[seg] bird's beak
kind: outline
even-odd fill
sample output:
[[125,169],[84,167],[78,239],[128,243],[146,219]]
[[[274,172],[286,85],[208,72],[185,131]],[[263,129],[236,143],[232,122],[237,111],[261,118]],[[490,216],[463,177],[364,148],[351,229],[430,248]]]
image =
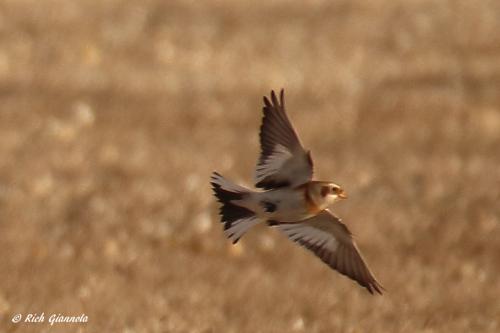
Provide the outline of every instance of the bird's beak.
[[348,197],[346,192],[343,190],[341,190],[338,195],[338,197],[342,198],[343,199],[347,199],[347,197]]

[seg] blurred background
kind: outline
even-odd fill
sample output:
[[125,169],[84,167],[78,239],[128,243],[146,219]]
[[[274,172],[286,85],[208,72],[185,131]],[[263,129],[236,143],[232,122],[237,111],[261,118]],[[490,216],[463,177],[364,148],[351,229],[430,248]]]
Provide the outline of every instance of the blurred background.
[[[314,1],[306,2],[271,1],[107,0],[70,1],[3,0],[0,9],[0,331],[107,332],[496,332],[500,331],[500,146],[500,1]],[[353,232],[368,263],[387,291],[384,296],[373,296],[270,228],[258,227],[248,233],[238,246],[231,246],[223,234],[208,181],[213,169],[233,180],[250,186],[257,157],[262,96],[285,87],[288,112],[305,146],[313,151],[317,178],[336,181],[346,189],[350,197],[333,208]],[[89,316],[88,324],[11,324],[13,314],[41,313]]]

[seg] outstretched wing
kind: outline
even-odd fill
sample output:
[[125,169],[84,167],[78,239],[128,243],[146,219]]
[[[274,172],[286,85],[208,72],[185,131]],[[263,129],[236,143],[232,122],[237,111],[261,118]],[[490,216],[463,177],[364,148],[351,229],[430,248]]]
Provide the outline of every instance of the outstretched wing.
[[359,284],[364,287],[372,294],[376,291],[381,295],[383,288],[376,279],[373,274],[367,266],[348,229],[339,219],[326,209],[316,216],[305,220],[299,223],[281,223],[276,226],[292,240],[307,248],[332,268],[354,280]]
[[256,181],[256,187],[261,188],[268,189],[285,186],[297,186],[312,180],[313,170],[313,166],[311,157],[309,152],[304,150],[297,135],[290,122],[285,112],[284,97],[284,90],[281,90],[279,102],[274,91],[271,91],[271,100],[264,96],[263,119],[260,131],[261,154],[257,164],[255,177]]

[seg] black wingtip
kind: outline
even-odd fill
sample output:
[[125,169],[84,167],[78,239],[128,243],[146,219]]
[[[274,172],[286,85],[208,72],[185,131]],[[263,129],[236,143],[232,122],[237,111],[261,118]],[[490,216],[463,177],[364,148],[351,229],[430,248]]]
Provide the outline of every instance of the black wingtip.
[[265,107],[269,107],[268,108],[272,107],[272,104],[271,103],[267,97],[268,96],[263,96],[263,100]]
[[377,282],[376,289],[376,290],[380,295],[384,295],[382,294],[387,291],[384,287]]
[[273,89],[271,92],[271,97],[272,103],[273,103],[275,107],[280,107],[280,105],[277,98],[275,93]]
[[[373,282],[369,284],[366,286],[365,287],[370,293],[370,294],[375,296],[377,292],[379,295],[383,295],[383,292],[387,290],[386,289],[376,281],[373,281]],[[376,292],[376,293],[374,292],[375,290]]]
[[279,98],[279,102],[277,96],[274,90],[271,90],[269,99],[267,96],[263,96],[263,100],[265,107],[273,107],[284,108],[284,88],[280,88]]

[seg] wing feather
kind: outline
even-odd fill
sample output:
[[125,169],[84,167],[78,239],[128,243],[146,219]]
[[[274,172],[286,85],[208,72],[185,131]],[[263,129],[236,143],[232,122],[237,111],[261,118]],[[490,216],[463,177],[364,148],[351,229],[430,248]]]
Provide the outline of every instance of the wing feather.
[[304,149],[285,111],[284,93],[281,89],[279,101],[274,91],[271,91],[270,99],[264,96],[263,118],[260,130],[260,135],[261,153],[257,164],[255,176],[256,183],[256,187],[267,189],[275,188],[285,186],[297,186],[312,180],[313,166],[309,152]]
[[325,210],[316,216],[297,223],[281,223],[276,226],[291,239],[311,251],[333,269],[355,281],[360,285],[364,287],[371,293],[377,292],[382,295],[383,286],[378,282],[366,264],[348,228],[335,216],[327,210]]

